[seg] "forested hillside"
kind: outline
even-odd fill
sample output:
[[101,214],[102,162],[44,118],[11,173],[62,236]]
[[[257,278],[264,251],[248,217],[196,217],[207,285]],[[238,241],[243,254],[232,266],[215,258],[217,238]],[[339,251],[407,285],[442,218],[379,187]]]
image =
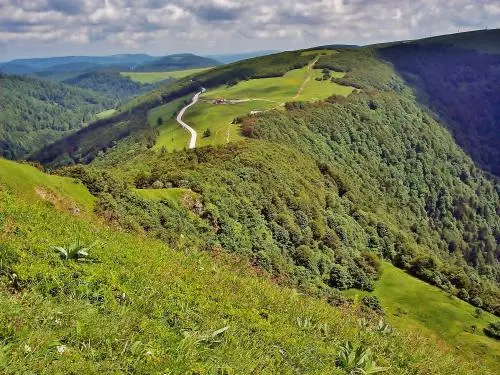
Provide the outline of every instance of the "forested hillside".
[[155,86],[153,85],[142,84],[134,81],[118,72],[108,71],[92,71],[80,75],[76,77],[65,80],[63,83],[102,93],[114,98],[118,101],[122,101],[136,95],[152,90]]
[[[353,287],[369,289],[379,273],[369,254],[377,254],[429,282],[458,295],[465,300],[499,314],[500,298],[498,287],[500,276],[498,237],[500,230],[498,185],[486,179],[482,173],[454,143],[452,138],[416,103],[409,91],[388,65],[378,60],[372,51],[345,51],[322,59],[322,65],[332,67],[343,65],[349,73],[343,81],[364,89],[365,93],[354,94],[346,99],[333,97],[326,103],[288,103],[286,112],[276,111],[243,119],[242,130],[246,136],[260,140],[236,146],[202,149],[189,153],[160,155],[140,149],[137,159],[123,158],[126,147],[118,147],[96,164],[106,169],[122,164],[115,172],[128,171],[125,178],[140,188],[151,187],[156,180],[163,185],[188,188],[201,194],[208,208],[203,214],[212,224],[216,232],[215,240],[226,250],[243,253],[253,258],[257,264],[286,277],[308,289],[322,289],[327,285],[341,289]],[[119,207],[127,222],[136,220],[122,209],[128,205],[120,203],[111,206]]]
[[81,128],[96,118],[94,115],[117,104],[115,99],[90,91],[57,83],[24,77],[4,75],[0,73],[0,155],[5,158],[14,159],[26,158],[29,154],[65,135]]
[[500,30],[469,32],[463,35],[448,36],[410,43],[399,44],[380,50],[381,56],[393,63],[419,95],[422,102],[430,106],[439,116],[443,125],[449,128],[458,144],[468,153],[479,166],[499,177],[500,173],[500,104],[499,88],[500,84]]

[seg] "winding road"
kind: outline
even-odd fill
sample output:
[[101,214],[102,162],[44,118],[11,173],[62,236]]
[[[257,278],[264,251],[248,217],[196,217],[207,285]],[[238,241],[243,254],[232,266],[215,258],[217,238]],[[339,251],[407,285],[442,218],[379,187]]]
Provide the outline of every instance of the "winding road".
[[196,147],[197,133],[196,131],[182,120],[183,115],[185,114],[186,110],[198,102],[199,98],[200,95],[206,91],[203,87],[201,91],[195,94],[190,104],[189,104],[182,108],[177,116],[176,120],[181,126],[189,131],[191,135],[191,138],[189,144],[189,149],[192,149]]

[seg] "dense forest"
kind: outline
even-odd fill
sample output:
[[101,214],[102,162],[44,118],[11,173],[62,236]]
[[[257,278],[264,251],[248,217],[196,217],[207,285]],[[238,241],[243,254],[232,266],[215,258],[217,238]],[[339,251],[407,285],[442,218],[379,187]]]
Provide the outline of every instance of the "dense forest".
[[[155,85],[142,84],[134,81],[116,71],[91,71],[63,81],[63,83],[98,92],[103,93],[120,101],[127,99],[135,95],[146,92],[153,89]],[[161,83],[166,83],[169,81],[165,81]]]
[[0,156],[14,160],[24,158],[34,151],[84,126],[95,119],[95,114],[115,106],[117,100],[94,92],[53,82],[17,76],[12,76],[0,74]]
[[[500,84],[500,51],[474,50],[473,44],[468,45],[469,49],[458,48],[452,44],[425,43],[421,42],[393,46],[379,50],[382,56],[393,63],[397,69],[416,90],[422,101],[438,114],[443,124],[449,128],[458,144],[468,153],[479,166],[495,175],[500,176],[500,100],[499,88]],[[497,38],[500,37],[500,33],[496,32]]]

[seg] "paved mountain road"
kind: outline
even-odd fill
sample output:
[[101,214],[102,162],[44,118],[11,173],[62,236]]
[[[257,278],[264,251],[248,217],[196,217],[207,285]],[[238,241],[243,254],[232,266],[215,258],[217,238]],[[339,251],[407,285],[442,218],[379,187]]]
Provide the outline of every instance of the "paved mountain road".
[[191,136],[191,138],[189,144],[189,149],[192,149],[196,147],[197,133],[196,131],[182,120],[183,115],[185,114],[186,110],[198,102],[199,98],[200,95],[206,91],[203,87],[201,91],[195,94],[190,104],[189,104],[182,108],[177,116],[176,120],[179,124],[190,132]]

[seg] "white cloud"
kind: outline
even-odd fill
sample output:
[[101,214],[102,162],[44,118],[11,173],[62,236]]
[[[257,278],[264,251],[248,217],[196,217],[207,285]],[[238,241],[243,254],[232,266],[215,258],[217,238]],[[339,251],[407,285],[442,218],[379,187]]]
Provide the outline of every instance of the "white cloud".
[[51,43],[52,50],[60,45],[62,54],[67,46],[78,42],[81,50],[94,51],[97,44],[103,53],[122,50],[132,47],[150,51],[161,46],[161,53],[188,49],[208,53],[208,48],[223,52],[268,48],[285,49],[332,43],[349,43],[366,44],[397,39],[414,38],[435,34],[478,28],[499,26],[500,5],[497,0],[453,0],[448,2],[431,0],[273,0],[153,0],[0,0],[0,44],[8,47],[10,55],[28,53],[32,47],[39,47],[44,43]]

